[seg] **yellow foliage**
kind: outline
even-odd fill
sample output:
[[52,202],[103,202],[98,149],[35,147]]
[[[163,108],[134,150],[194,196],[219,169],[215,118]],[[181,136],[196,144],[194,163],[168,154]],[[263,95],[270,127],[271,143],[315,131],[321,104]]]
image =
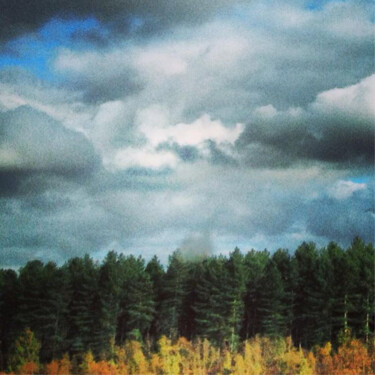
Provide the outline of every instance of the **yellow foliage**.
[[83,355],[83,359],[81,365],[80,364],[80,369],[83,374],[88,374],[91,363],[95,361],[94,360],[93,355],[91,351],[89,351]]
[[148,363],[142,350],[141,344],[137,341],[132,340],[125,343],[125,348],[127,363],[128,374],[131,375],[148,374]]
[[162,362],[160,356],[156,354],[153,354],[151,358],[150,365],[150,369],[152,374],[162,374]]
[[176,347],[173,346],[171,342],[166,336],[162,336],[158,342],[159,346],[159,350],[161,359],[162,369],[163,373],[168,374],[180,374],[180,367],[181,357],[179,352]]
[[257,337],[251,340],[247,340],[244,344],[244,362],[245,368],[244,375],[260,375],[265,373],[265,366],[264,359],[262,355],[262,351],[260,343]]
[[[158,342],[158,352],[145,355],[144,348],[138,341],[127,341],[124,347],[113,346],[111,360],[107,361],[103,360],[96,361],[90,351],[84,354],[82,361],[79,367],[82,374],[97,375],[205,375],[209,374],[224,375],[296,375],[342,375],[373,374],[371,367],[371,357],[365,345],[360,340],[348,339],[338,349],[336,354],[332,354],[332,345],[328,342],[322,347],[315,347],[314,353],[306,351],[293,345],[291,338],[279,339],[273,339],[262,337],[256,337],[244,342],[240,351],[232,352],[226,348],[221,350],[214,346],[206,339],[199,339],[193,343],[182,337],[174,343],[163,335]],[[44,367],[45,375],[71,375],[71,364],[67,354],[61,359],[52,361]],[[16,374],[33,375],[39,373],[38,364],[32,361],[27,361],[18,369]]]
[[232,368],[232,362],[231,353],[228,351],[230,350],[225,349],[222,354],[223,358],[222,367],[223,371],[221,372],[226,373],[231,372]]
[[233,375],[244,375],[246,372],[245,362],[244,359],[240,353],[236,353],[234,357],[234,364]]

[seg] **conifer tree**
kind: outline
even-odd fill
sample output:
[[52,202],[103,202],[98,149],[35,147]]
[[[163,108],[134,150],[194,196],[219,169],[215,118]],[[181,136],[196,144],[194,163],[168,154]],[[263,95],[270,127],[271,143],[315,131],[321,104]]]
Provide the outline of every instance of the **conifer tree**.
[[244,264],[246,279],[245,278],[246,288],[244,298],[244,308],[245,310],[242,328],[242,338],[245,339],[252,337],[261,332],[261,317],[259,313],[260,293],[262,286],[262,281],[264,276],[265,268],[269,260],[269,254],[268,250],[260,251],[251,250],[244,256]]
[[160,306],[161,326],[161,333],[172,339],[176,338],[179,334],[184,303],[186,297],[188,292],[187,288],[188,272],[188,264],[184,261],[180,251],[175,251],[170,257],[167,271],[164,280],[162,291],[162,297]]
[[17,316],[20,305],[19,298],[19,288],[17,275],[15,271],[11,270],[0,270],[0,351],[0,368],[5,369],[8,365],[9,350],[11,345],[16,338],[16,331],[18,327],[15,317]]
[[305,347],[311,347],[314,343],[322,344],[324,339],[324,324],[323,320],[327,317],[321,313],[325,310],[324,289],[324,279],[321,271],[319,253],[314,243],[304,243],[296,250],[294,259],[296,270],[296,295],[294,309],[293,336],[295,341]]
[[262,287],[259,293],[259,307],[258,307],[261,323],[261,334],[272,337],[285,337],[287,330],[287,316],[285,313],[286,309],[285,302],[285,291],[281,275],[273,259],[270,259],[265,269],[265,273],[261,282]]
[[159,336],[161,332],[161,320],[160,311],[162,296],[162,290],[165,276],[165,272],[157,256],[154,256],[148,263],[145,269],[146,272],[149,276],[152,283],[153,297],[155,304],[155,312],[151,323],[150,330],[150,335],[155,338]]
[[83,353],[92,348],[94,341],[93,331],[96,323],[94,313],[96,308],[95,301],[98,277],[97,267],[89,256],[86,255],[82,258],[74,258],[70,260],[66,266],[68,280],[69,302],[67,312],[68,329],[67,336],[67,340],[68,348],[71,353]]
[[96,354],[106,353],[110,351],[110,344],[115,338],[116,334],[117,320],[120,309],[120,304],[121,288],[123,277],[121,273],[120,264],[118,256],[115,252],[111,251],[107,255],[99,270],[98,279],[98,288],[95,295],[94,304],[95,308],[94,315],[95,324],[93,328],[94,345],[93,349]]
[[136,258],[130,255],[129,257],[120,259],[122,264],[121,267],[121,272],[123,272],[124,278],[121,290],[121,296],[120,311],[118,319],[117,339],[121,345],[126,338],[136,338],[143,337],[149,332],[155,312],[154,307],[154,298],[152,284],[150,277],[146,272],[144,260],[140,257]]
[[374,270],[375,258],[375,253],[373,244],[366,244],[357,236],[353,241],[347,252],[349,266],[351,270],[350,279],[350,292],[348,298],[348,325],[350,325],[354,334],[364,338],[368,344],[371,340],[375,344],[374,328],[375,322],[374,302],[375,294],[375,279],[374,281],[375,274]]

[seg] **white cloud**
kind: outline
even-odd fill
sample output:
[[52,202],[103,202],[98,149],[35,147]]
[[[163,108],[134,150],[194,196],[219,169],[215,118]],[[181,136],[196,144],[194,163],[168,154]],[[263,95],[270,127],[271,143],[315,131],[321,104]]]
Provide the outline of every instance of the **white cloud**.
[[312,106],[316,111],[324,113],[333,112],[359,117],[361,118],[365,116],[371,120],[375,120],[375,74],[365,78],[358,83],[353,85],[340,88],[331,89],[318,94],[316,99]]
[[274,117],[277,113],[277,111],[273,105],[271,104],[268,105],[259,107],[254,110],[253,114],[262,118],[270,118]]
[[350,198],[356,191],[364,190],[368,187],[366,183],[356,183],[352,181],[348,180],[338,180],[328,191],[329,195],[334,198],[338,200],[342,200]]
[[210,115],[204,115],[190,124],[184,123],[180,123],[173,126],[159,127],[157,121],[154,123],[145,123],[140,125],[140,129],[148,139],[151,144],[155,146],[165,142],[172,143],[176,143],[182,146],[198,146],[208,140],[212,140],[219,144],[224,143],[230,143],[232,146],[244,129],[244,125],[238,123],[232,128],[227,128],[218,120],[211,120]]
[[111,168],[120,169],[124,169],[132,167],[142,167],[146,168],[157,169],[169,167],[172,168],[176,166],[177,162],[177,156],[173,153],[169,151],[156,151],[152,149],[128,147],[118,150],[115,154],[113,161],[108,162],[107,167]]

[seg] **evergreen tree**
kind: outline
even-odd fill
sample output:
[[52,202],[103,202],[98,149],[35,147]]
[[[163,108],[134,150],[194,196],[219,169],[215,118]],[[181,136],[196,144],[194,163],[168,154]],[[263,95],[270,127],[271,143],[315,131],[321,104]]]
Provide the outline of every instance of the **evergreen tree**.
[[99,270],[98,281],[98,288],[96,292],[94,304],[95,308],[94,314],[95,318],[95,324],[93,328],[94,345],[93,349],[94,353],[100,354],[110,351],[111,342],[113,342],[116,335],[117,321],[120,310],[121,287],[123,278],[121,273],[120,262],[118,256],[115,252],[111,251],[107,255]]
[[230,337],[229,341],[231,350],[234,350],[239,340],[239,335],[244,316],[244,297],[246,289],[246,283],[244,261],[243,257],[239,249],[235,247],[235,250],[230,254],[229,259],[226,263],[226,268],[228,272],[228,278],[226,286],[227,292],[228,310],[229,318],[227,322],[230,328]]
[[16,334],[19,329],[15,318],[18,314],[18,310],[20,306],[19,297],[19,286],[16,272],[12,270],[0,270],[0,348],[1,349],[0,356],[0,368],[4,369],[8,366],[9,350],[11,345],[16,338]]
[[120,314],[119,313],[117,336],[119,343],[123,343],[126,338],[143,337],[148,334],[155,314],[154,306],[155,305],[151,278],[145,271],[145,264],[143,259],[130,256],[121,260],[121,266],[124,277],[121,293]]
[[55,264],[51,262],[45,265],[39,261],[33,261],[28,263],[20,270],[19,281],[19,308],[16,320],[19,327],[23,329],[29,326],[36,335],[42,344],[41,357],[43,361],[52,359],[56,354],[60,353],[62,343],[65,337],[64,326],[64,315],[66,307],[66,290],[65,279],[62,273]]
[[244,307],[245,311],[243,324],[242,327],[242,338],[247,339],[261,332],[261,317],[259,313],[260,293],[262,286],[262,281],[264,276],[265,268],[269,260],[269,254],[268,250],[260,251],[251,250],[245,255],[244,260],[246,290],[244,297]]
[[161,322],[160,309],[162,298],[162,290],[164,281],[165,273],[164,269],[156,255],[148,263],[145,270],[149,276],[152,283],[153,297],[155,304],[155,311],[152,322],[150,328],[150,335],[155,338],[159,337],[161,334]]
[[224,340],[230,336],[230,329],[226,321],[225,304],[224,290],[226,286],[225,284],[227,280],[224,258],[211,257],[203,262],[199,267],[197,273],[196,300],[193,307],[195,314],[196,333],[198,337],[203,337],[208,339],[217,344],[221,344]]
[[184,301],[188,293],[187,287],[188,273],[188,264],[184,261],[180,251],[175,251],[169,258],[169,263],[162,289],[162,297],[160,306],[161,326],[161,333],[164,334],[170,338],[176,338],[180,332],[181,321],[184,303]]
[[282,314],[285,318],[286,330],[285,335],[291,336],[292,332],[293,314],[295,300],[296,280],[296,272],[292,258],[287,250],[283,249],[279,249],[272,255],[272,259],[276,266],[280,274],[283,287],[283,297],[281,298],[281,302],[283,306],[282,310]]
[[326,324],[324,331],[324,337],[322,341],[338,344],[338,335],[340,331],[348,329],[348,318],[350,285],[353,275],[349,265],[347,253],[342,250],[336,243],[332,242],[321,252],[320,265],[322,269],[324,284],[324,297],[325,305],[324,312],[325,317],[324,321]]
[[309,348],[314,344],[320,344],[324,339],[325,318],[327,319],[324,291],[324,279],[321,271],[319,253],[314,243],[304,243],[296,250],[294,259],[296,270],[296,295],[294,309],[294,319],[292,332],[295,342]]
[[287,330],[287,321],[288,317],[286,313],[286,307],[284,304],[286,299],[286,295],[283,283],[282,277],[273,259],[270,259],[265,269],[265,273],[261,281],[262,288],[260,289],[259,296],[259,308],[258,306],[261,328],[261,334],[272,337],[285,337]]
[[93,334],[95,325],[96,297],[96,292],[98,288],[98,270],[92,259],[87,254],[82,258],[74,258],[69,261],[66,266],[68,281],[69,301],[66,318],[68,322],[67,343],[67,348],[73,354],[80,353],[84,353],[94,345],[94,338]]
[[218,344],[225,342],[233,350],[236,346],[239,340],[239,332],[242,324],[244,313],[244,304],[243,300],[245,289],[245,275],[243,261],[243,256],[237,248],[230,255],[228,260],[222,257],[218,258],[212,258],[204,262],[198,275],[200,276],[197,283],[196,290],[197,297],[194,308],[196,318],[197,334],[200,336],[206,337]]
[[374,335],[374,325],[375,321],[374,312],[375,311],[374,304],[375,293],[374,286],[375,286],[374,275],[375,254],[373,244],[365,244],[360,238],[356,237],[353,241],[347,252],[349,265],[351,269],[350,282],[350,292],[348,298],[348,323],[352,328],[354,333],[363,338],[368,342],[371,340],[375,340]]

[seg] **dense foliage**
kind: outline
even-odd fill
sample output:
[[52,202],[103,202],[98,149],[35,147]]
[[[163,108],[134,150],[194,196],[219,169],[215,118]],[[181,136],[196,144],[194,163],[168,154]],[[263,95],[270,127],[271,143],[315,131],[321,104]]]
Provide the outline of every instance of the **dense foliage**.
[[34,375],[38,374],[55,375],[204,375],[210,374],[223,375],[342,375],[374,375],[374,363],[371,358],[371,353],[361,341],[347,336],[336,352],[332,351],[330,342],[321,347],[317,345],[310,351],[294,347],[290,337],[273,339],[257,336],[244,342],[234,351],[225,346],[221,348],[214,346],[206,339],[197,339],[192,342],[182,337],[173,341],[164,336],[159,339],[155,350],[151,351],[146,345],[134,340],[127,340],[123,346],[112,345],[111,352],[105,357],[95,359],[90,350],[84,353],[77,362],[77,356],[72,361],[66,353],[61,359],[55,359],[43,365],[39,364],[37,357],[31,357],[27,352],[38,344],[30,330],[26,330],[22,335],[23,339],[33,339],[29,342],[23,340],[22,351],[13,355],[17,360],[17,365],[11,368],[15,371],[7,374]]
[[[165,366],[177,366],[181,370],[182,362],[172,356],[189,356],[186,366],[216,366],[216,372],[224,372],[226,360],[229,372],[244,373],[240,368],[249,366],[249,358],[257,359],[261,374],[271,367],[306,366],[306,373],[324,373],[325,365],[343,369],[350,366],[350,355],[363,356],[364,366],[369,366],[367,348],[373,351],[374,333],[374,246],[356,238],[346,251],[333,242],[320,250],[312,243],[303,243],[293,254],[281,249],[272,254],[267,251],[250,251],[243,255],[237,248],[227,256],[212,256],[188,261],[179,250],[171,254],[166,270],[154,256],[147,264],[143,258],[110,252],[101,264],[87,256],[72,259],[60,267],[52,263],[44,264],[37,260],[27,263],[18,273],[12,270],[0,270],[0,367],[4,370],[17,372],[29,365],[31,373],[44,364],[48,364],[44,371],[51,374],[68,373],[74,368],[91,373],[137,373],[131,367],[143,366],[144,373],[166,373]],[[104,366],[107,370],[92,370]]]

